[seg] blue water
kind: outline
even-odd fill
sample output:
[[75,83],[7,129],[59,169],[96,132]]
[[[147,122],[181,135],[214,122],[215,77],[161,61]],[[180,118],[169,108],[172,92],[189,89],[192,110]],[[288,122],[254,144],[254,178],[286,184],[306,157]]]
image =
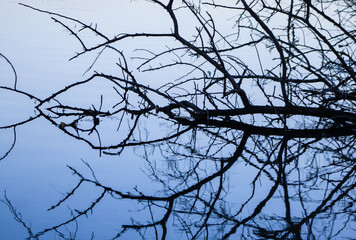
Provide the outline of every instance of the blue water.
[[[4,200],[4,192],[24,220],[36,232],[57,224],[70,216],[70,211],[68,207],[81,209],[89,204],[98,195],[96,190],[86,186],[76,197],[56,210],[47,213],[48,208],[62,198],[64,193],[76,184],[76,179],[66,165],[69,165],[90,174],[82,160],[90,163],[96,173],[97,178],[127,191],[140,184],[144,186],[140,189],[145,190],[147,179],[140,169],[144,165],[132,151],[125,152],[121,157],[99,157],[99,152],[91,149],[85,144],[66,135],[45,119],[41,118],[16,128],[16,144],[8,156],[0,162],[0,198]],[[70,83],[84,79],[83,75],[92,61],[84,58],[68,61],[80,48],[73,38],[61,27],[53,22],[47,14],[42,14],[18,5],[17,1],[0,1],[0,52],[8,58],[14,66],[18,76],[17,89],[28,92],[37,97],[42,98]],[[84,21],[97,22],[102,23],[104,29],[113,29],[113,23],[119,20],[114,10],[118,5],[117,1],[36,1],[28,1],[25,3],[36,7],[76,17]],[[112,237],[124,222],[130,223],[129,207],[135,209],[137,204],[123,201],[118,203],[106,198],[103,204],[93,212],[93,217],[83,220],[79,227],[78,233],[79,239],[88,239],[94,231],[96,239],[103,239]],[[37,102],[10,91],[0,90],[0,125],[4,126],[17,123],[37,115],[34,106]],[[0,203],[0,239],[23,239],[27,237],[26,229],[14,220],[13,216],[5,204]],[[92,104],[95,97],[95,87],[89,86],[79,93],[75,93],[61,97],[63,101],[76,102],[80,104]],[[0,59],[0,85],[12,87],[14,83],[14,77],[11,69],[4,59]],[[14,137],[13,128],[0,130],[0,155],[3,156],[10,148]],[[58,239],[58,233],[49,233],[43,239]],[[74,232],[75,227],[71,225],[65,234],[69,236],[69,232]],[[113,105],[109,97],[104,99],[105,103]],[[100,103],[100,94],[97,94],[97,102]],[[92,96],[88,100],[85,96]]]
[[[139,191],[152,195],[162,186],[146,176],[150,165],[142,158],[146,152],[152,153],[152,158],[163,171],[167,164],[153,149],[132,148],[125,151],[119,156],[100,155],[100,151],[91,149],[88,145],[65,134],[55,125],[43,118],[39,118],[15,128],[16,135],[13,128],[0,129],[0,158],[10,149],[15,138],[17,142],[6,158],[0,161],[0,199],[4,200],[6,195],[26,223],[35,233],[67,220],[74,209],[82,210],[90,205],[100,194],[100,190],[90,185],[85,185],[70,199],[53,211],[46,211],[77,184],[78,179],[67,166],[73,167],[89,178],[92,173],[85,163],[89,163],[95,173],[96,178],[102,183],[125,192],[132,191],[137,185]],[[2,0],[0,4],[0,52],[12,62],[17,74],[17,89],[27,92],[42,99],[67,85],[87,78],[96,70],[114,74],[119,72],[115,65],[116,56],[106,52],[92,70],[86,71],[95,59],[98,51],[69,61],[77,52],[82,51],[80,44],[62,27],[53,21],[50,16],[21,6],[18,1]],[[130,4],[130,1],[104,0],[94,0],[38,1],[32,0],[25,3],[46,10],[77,18],[87,23],[97,23],[98,27],[109,36],[114,36],[118,31],[125,32],[158,31],[169,32],[171,26],[165,14],[156,14],[157,8],[141,0],[139,5]],[[147,210],[137,211],[145,206],[137,201],[119,200],[107,197],[87,217],[80,217],[77,233],[77,239],[90,239],[94,231],[96,239],[109,239],[119,232],[122,224],[131,224],[131,217],[145,222],[151,220]],[[58,98],[61,102],[81,106],[94,106],[98,108],[103,94],[103,109],[110,110],[117,101],[117,95],[110,84],[98,80],[79,88],[75,88]],[[8,90],[0,89],[0,126],[5,126],[21,122],[38,114],[34,108],[36,101],[22,95]],[[223,200],[231,202],[231,209],[237,209],[250,197],[252,190],[251,182],[258,172],[242,163],[231,169],[229,177],[229,192]],[[14,216],[5,204],[0,203],[0,239],[13,240],[24,239],[28,236],[25,228],[14,220]],[[104,144],[114,144],[121,140],[127,127],[117,131],[118,119],[112,119],[101,122],[100,126],[105,134],[101,137]],[[155,119],[150,121],[143,121],[142,129],[148,128],[147,138],[165,136],[171,129]],[[271,181],[256,183],[255,199],[245,209],[246,215],[252,213],[256,204],[266,196],[271,186]],[[14,75],[9,65],[4,59],[0,57],[0,85],[11,87],[15,84]],[[151,43],[146,39],[121,42],[120,48],[130,53]],[[264,213],[283,216],[282,201],[276,198],[269,202]],[[148,82],[152,87],[162,84],[154,73],[148,73],[149,78],[139,80]],[[67,229],[61,227],[60,231],[67,237],[76,232],[76,224],[70,224]],[[172,227],[167,239],[180,239],[182,233]],[[53,232],[45,234],[43,239],[61,239],[58,233]],[[300,205],[291,203],[294,216],[300,216]],[[150,47],[157,48],[164,47],[170,40],[164,39]],[[123,239],[138,239],[138,234],[133,230]],[[160,75],[161,79],[181,73],[167,71]],[[146,232],[147,239],[153,239],[154,233],[152,228]],[[89,35],[85,37],[91,44],[98,40]],[[232,150],[227,147],[221,154],[228,156]],[[202,171],[212,169],[213,164],[207,163]],[[205,138],[200,138],[198,144],[208,144]],[[155,212],[159,217],[164,213],[156,208]],[[98,139],[91,135],[92,141],[98,145]],[[170,218],[168,225],[176,224]],[[56,103],[50,102],[52,106]]]

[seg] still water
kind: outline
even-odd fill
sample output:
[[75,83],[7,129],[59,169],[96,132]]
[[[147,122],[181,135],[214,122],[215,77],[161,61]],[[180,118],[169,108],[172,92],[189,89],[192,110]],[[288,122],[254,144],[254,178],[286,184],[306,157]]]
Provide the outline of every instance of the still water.
[[[46,120],[40,118],[16,128],[16,136],[12,128],[0,130],[0,155],[2,156],[10,149],[15,137],[16,143],[10,154],[0,162],[0,185],[1,199],[4,199],[4,193],[10,199],[13,205],[35,232],[39,231],[57,224],[69,216],[72,210],[90,203],[99,194],[95,189],[88,187],[60,209],[50,212],[46,210],[62,197],[64,193],[76,184],[76,179],[72,175],[67,165],[89,172],[82,160],[90,163],[96,174],[97,178],[119,187],[124,191],[128,191],[139,184],[141,190],[152,190],[152,185],[141,183],[151,183],[141,170],[145,165],[133,151],[124,152],[120,157],[99,156],[99,152],[91,149],[85,144],[66,135]],[[48,15],[39,13],[19,5],[17,1],[6,0],[0,2],[0,52],[10,60],[16,69],[18,79],[17,88],[42,98],[70,83],[81,80],[90,63],[87,59],[79,59],[69,62],[68,60],[80,49],[78,45],[63,28],[53,22]],[[118,16],[115,9],[130,6],[118,1],[25,1],[29,5],[75,17],[87,22],[95,22],[105,30],[114,32],[117,25],[126,28],[135,25],[134,20],[129,24],[124,13]],[[114,236],[115,229],[120,229],[121,224],[130,222],[131,215],[128,209],[136,209],[138,204],[122,201],[118,204],[108,198],[88,219],[84,217],[78,228],[77,239],[90,239],[95,232],[95,239],[107,239]],[[36,114],[34,108],[35,102],[21,95],[1,89],[0,96],[0,125],[5,126],[21,122]],[[0,203],[0,239],[25,239],[28,235],[26,229],[19,223],[15,221],[13,215],[5,204]],[[88,87],[79,93],[64,97],[65,101],[92,104],[94,97],[100,104],[100,94],[95,96],[95,87]],[[4,60],[0,58],[0,85],[12,87],[14,83],[14,77],[10,67]],[[59,239],[58,233],[48,233],[43,239]],[[68,237],[76,228],[72,224],[64,233]],[[109,97],[104,99],[105,103],[112,104]],[[139,14],[143,9],[137,9]]]
[[[5,127],[25,121],[38,115],[38,111],[33,107],[39,102],[23,95],[4,89],[0,89],[0,158],[7,155],[0,163],[0,239],[24,239],[28,236],[27,225],[34,234],[60,224],[92,204],[102,193],[100,189],[90,184],[83,184],[75,194],[54,210],[47,211],[78,184],[78,178],[71,169],[124,193],[131,192],[156,196],[162,196],[170,191],[161,188],[165,180],[174,186],[181,179],[163,178],[162,182],[153,181],[152,169],[163,172],[176,162],[167,163],[162,156],[170,152],[164,146],[142,148],[136,147],[126,149],[118,156],[110,156],[93,149],[87,143],[78,140],[64,133],[59,127],[60,120],[55,123],[41,117],[15,127]],[[115,75],[119,72],[116,65],[117,55],[103,54],[95,64],[95,68],[88,68],[95,60],[98,52],[79,57],[69,61],[78,52],[82,50],[80,45],[63,26],[53,21],[48,14],[38,12],[20,5],[18,1],[4,0],[0,2],[0,53],[10,61],[16,70],[16,78],[10,66],[4,58],[0,58],[0,86],[13,87],[16,81],[17,89],[28,93],[40,99],[44,99],[65,86],[87,78],[96,71]],[[171,26],[167,18],[167,14],[157,14],[158,8],[145,1],[132,1],[139,4],[133,4],[128,1],[104,0],[38,1],[32,0],[25,3],[34,7],[79,19],[83,22],[96,24],[101,31],[111,37],[120,32],[163,32],[170,31]],[[162,218],[165,212],[161,206],[150,205],[144,202],[104,197],[94,209],[67,226],[44,234],[42,239],[110,239],[123,230],[121,226],[139,220],[144,224]],[[221,180],[228,182],[223,196],[217,201],[216,208],[222,212],[241,208],[242,218],[253,213],[256,207],[268,194],[273,184],[267,177],[254,177],[259,175],[259,171],[243,162],[230,169],[227,177]],[[118,95],[111,85],[98,79],[78,88],[74,88],[57,98],[62,104],[99,108],[104,112],[112,109],[118,101]],[[120,119],[114,117],[100,122],[100,128],[105,134],[99,139],[95,136],[90,136],[93,144],[113,145],[123,140],[122,131],[127,131],[129,127],[117,130]],[[163,124],[159,118],[142,122],[139,139],[151,139],[163,137],[169,134],[171,130],[169,124]],[[267,216],[279,224],[278,218],[284,214],[282,193],[277,191],[274,198],[270,199],[264,209],[262,219]],[[120,42],[120,48],[125,52],[134,53],[136,49],[141,49],[150,44],[150,49],[159,48],[169,43],[174,46],[175,42],[168,40],[152,43],[145,39]],[[168,219],[167,225],[169,229],[166,239],[179,239],[186,237],[180,227],[191,220],[177,217]],[[180,72],[163,71],[159,78],[153,73],[147,73],[149,77],[141,80],[153,87],[160,85],[162,79],[176,79]],[[155,239],[155,232],[162,229],[149,228],[146,232],[127,231],[122,239],[139,239],[141,233],[148,239]],[[203,162],[195,172],[208,175],[220,166]],[[291,202],[292,216],[300,219],[304,213],[300,204]],[[189,215],[184,207],[191,199],[182,197],[176,209],[177,213]],[[183,170],[189,169],[183,149],[182,156],[168,156],[174,159],[179,159],[183,166],[174,166]],[[223,156],[232,156],[234,148],[224,146],[218,151]],[[195,137],[202,148],[209,144],[204,136],[197,133]],[[213,194],[220,182],[212,181],[206,195]],[[222,225],[212,223],[212,236],[219,231],[223,232]],[[88,35],[86,39],[94,44],[97,38]],[[14,219],[16,213],[25,226]],[[200,217],[197,213],[192,219],[192,224],[196,220]],[[320,193],[310,193],[316,200]],[[11,202],[12,210],[6,203],[7,198]],[[204,209],[202,202],[195,207]],[[53,101],[43,108],[57,104]],[[189,24],[189,17],[181,21]],[[89,124],[88,120],[83,119],[82,124]],[[345,231],[346,236],[352,236],[351,232]],[[292,174],[290,180],[299,177]],[[301,169],[306,160],[301,160]],[[148,155],[153,162],[146,161]],[[190,32],[188,28],[181,31]],[[128,117],[127,126],[131,124]],[[214,149],[221,146],[210,146]],[[260,224],[270,224],[263,221]],[[319,226],[325,228],[327,224]]]

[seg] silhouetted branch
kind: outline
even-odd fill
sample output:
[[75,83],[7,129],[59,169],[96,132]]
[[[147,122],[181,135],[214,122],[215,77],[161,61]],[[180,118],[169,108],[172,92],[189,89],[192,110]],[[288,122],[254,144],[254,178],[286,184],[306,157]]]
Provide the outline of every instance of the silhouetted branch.
[[[77,196],[78,191],[89,185],[101,191],[84,210],[74,210],[68,219],[34,234],[6,197],[6,202],[14,216],[28,231],[30,237],[36,238],[54,230],[64,239],[61,228],[75,222],[77,231],[80,218],[89,215],[104,198],[112,198],[118,201],[129,200],[146,207],[141,210],[150,220],[132,219],[131,223],[123,223],[112,239],[125,238],[134,229],[140,237],[145,238],[145,232],[151,229],[156,239],[168,239],[171,231],[179,230],[187,239],[295,239],[334,238],[347,232],[355,215],[353,204],[355,200],[356,143],[355,38],[355,7],[352,0],[328,1],[249,1],[226,2],[164,1],[154,0],[149,3],[155,5],[172,25],[161,32],[119,32],[114,36],[108,36],[92,25],[71,17],[21,4],[35,11],[50,15],[53,20],[69,32],[82,48],[71,60],[94,51],[99,51],[86,72],[94,70],[105,51],[115,54],[117,60],[114,73],[94,71],[90,76],[76,81],[42,99],[16,88],[17,76],[14,88],[0,86],[1,89],[24,95],[36,101],[36,116],[22,122],[0,127],[0,129],[15,127],[42,117],[69,136],[82,142],[104,154],[120,156],[127,149],[143,150],[142,158],[147,166],[146,173],[157,185],[155,193],[142,191],[137,187],[128,192],[97,179],[94,168],[84,161],[91,173],[90,178],[73,167],[68,166],[79,182],[47,210],[58,208]],[[104,105],[105,92],[98,88],[100,98],[85,107],[61,103],[60,96],[77,88],[82,88],[95,81],[109,84],[114,93],[115,104],[111,108]],[[147,40],[147,44],[132,53],[122,50],[122,42],[143,38]],[[114,131],[104,129],[106,121],[114,122],[118,137],[114,142],[106,141]],[[330,223],[333,227],[320,229],[317,225]],[[84,38],[83,31],[92,35],[93,39]]]

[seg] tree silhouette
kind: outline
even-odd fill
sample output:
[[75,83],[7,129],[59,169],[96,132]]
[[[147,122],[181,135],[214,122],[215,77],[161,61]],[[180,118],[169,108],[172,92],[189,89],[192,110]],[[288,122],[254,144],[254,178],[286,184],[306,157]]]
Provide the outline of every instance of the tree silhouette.
[[[356,78],[355,74],[356,34],[356,3],[352,0],[320,1],[267,1],[263,0],[230,2],[222,1],[166,1],[150,0],[162,10],[162,17],[170,22],[171,27],[163,32],[131,32],[108,36],[92,24],[86,24],[77,19],[21,4],[26,7],[50,15],[53,20],[65,28],[83,48],[72,59],[92,52],[97,54],[88,72],[94,69],[101,56],[108,52],[118,59],[113,73],[94,72],[90,77],[76,82],[42,99],[13,87],[0,87],[36,99],[37,116],[22,122],[0,128],[13,128],[38,118],[45,118],[69,136],[84,142],[102,154],[119,155],[129,147],[144,151],[143,158],[148,164],[148,174],[161,187],[153,194],[134,189],[129,193],[100,182],[94,175],[88,176],[69,166],[79,183],[49,209],[54,209],[74,197],[84,184],[90,184],[101,190],[101,194],[82,210],[77,210],[65,221],[36,233],[32,231],[5,195],[5,201],[18,221],[28,229],[29,237],[36,239],[51,231],[57,231],[87,215],[105,198],[128,199],[145,205],[144,212],[150,216],[150,220],[133,219],[113,235],[113,239],[124,238],[129,231],[137,231],[144,239],[146,231],[153,229],[156,239],[166,239],[168,231],[180,231],[186,239],[226,239],[230,238],[251,239],[308,239],[341,237],[355,231],[355,188]],[[56,98],[93,81],[110,83],[117,95],[116,104],[110,110],[104,107],[105,94],[88,108],[65,104]],[[105,137],[111,134],[103,126],[106,121],[117,121],[115,126],[120,138],[114,143],[106,141]],[[132,52],[121,48],[122,43],[133,41],[144,39],[144,47]],[[240,194],[237,188],[248,185],[251,189],[247,194]],[[158,132],[150,123],[161,124]],[[87,38],[90,33],[97,43]],[[277,205],[278,211],[270,210]],[[247,178],[242,172],[249,172]]]

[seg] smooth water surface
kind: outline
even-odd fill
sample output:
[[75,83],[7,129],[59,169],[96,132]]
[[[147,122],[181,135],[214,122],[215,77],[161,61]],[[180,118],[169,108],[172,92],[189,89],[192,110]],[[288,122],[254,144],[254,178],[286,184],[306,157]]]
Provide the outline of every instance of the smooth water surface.
[[[175,156],[169,141],[164,145],[126,148],[119,156],[106,155],[61,131],[59,123],[41,117],[15,127],[9,127],[37,116],[38,112],[34,107],[39,101],[6,89],[0,89],[0,127],[9,126],[0,130],[0,158],[7,155],[0,163],[0,213],[0,239],[24,239],[29,236],[25,227],[14,219],[15,214],[35,232],[42,231],[65,221],[73,214],[90,206],[101,194],[100,189],[85,183],[75,194],[56,209],[47,211],[78,184],[78,178],[70,168],[124,193],[130,192],[160,196],[167,193],[161,188],[166,182],[175,186],[175,182],[167,177],[160,181],[153,181],[152,175],[174,169],[189,170],[190,146],[182,146],[182,156]],[[71,33],[51,18],[56,17],[19,5],[19,1],[3,0],[0,4],[0,53],[10,61],[16,70],[17,82],[11,67],[5,59],[0,57],[0,86],[14,87],[42,99],[70,84],[87,79],[96,71],[115,75],[121,73],[115,62],[120,60],[117,54],[106,52],[95,62],[100,51],[95,51],[71,60],[82,48]],[[121,32],[170,32],[172,27],[167,13],[160,14],[157,7],[145,1],[90,0],[40,1],[25,1],[30,6],[78,19],[88,24],[96,25],[102,32],[111,37]],[[119,232],[123,224],[130,224],[137,219],[145,223],[156,220],[152,216],[162,217],[164,213],[162,206],[149,205],[142,201],[119,200],[106,196],[87,217],[83,217],[57,232],[53,231],[44,235],[43,239],[61,239],[61,235],[73,239],[111,239]],[[243,159],[231,168],[222,181],[226,181],[226,193],[216,204],[216,209],[234,211],[245,205],[243,216],[254,213],[256,207],[268,194],[273,184],[268,177],[257,177],[261,173],[255,168],[246,164]],[[96,80],[59,95],[56,99],[63,104],[111,111],[120,98],[110,83]],[[130,117],[124,118],[124,126],[117,131],[120,120],[117,116],[101,121],[99,128],[106,133],[99,138],[93,133],[90,137],[94,144],[114,145],[120,142],[132,123]],[[152,41],[145,38],[119,42],[120,50],[135,56],[137,48],[166,49],[168,45],[175,46],[176,42],[170,39]],[[151,139],[163,137],[172,131],[169,124],[162,124],[162,118],[158,117],[140,122],[139,139]],[[183,67],[176,71],[149,72],[140,81],[154,88],[167,79],[177,79],[185,69]],[[284,216],[282,193],[280,188],[264,208],[264,216]],[[220,167],[204,159],[196,172],[208,175]],[[198,132],[194,137],[198,148],[206,149],[210,139]],[[235,150],[228,144],[223,144],[215,155],[228,158]],[[300,219],[304,213],[299,203],[291,201],[292,216]],[[168,239],[180,239],[183,233],[182,229],[172,227],[167,236]],[[181,19],[188,27],[181,29],[184,34],[195,30],[188,17]],[[214,179],[205,194],[213,196],[219,181]],[[141,235],[133,230],[125,235],[123,239],[136,239]],[[148,239],[154,239],[156,229],[149,228],[144,236]],[[250,97],[260,104],[266,104],[258,94],[251,92]],[[256,60],[256,52],[246,52],[246,62]],[[236,140],[241,138],[238,133],[226,131],[226,135]],[[180,226],[178,217],[168,221],[168,226]],[[308,159],[301,159],[298,167],[307,168]],[[95,44],[97,37],[89,34],[84,38]],[[230,20],[233,15],[225,15],[217,10],[217,16]],[[5,197],[12,202],[13,210],[4,203]],[[323,194],[314,192],[309,195],[317,199]],[[83,118],[81,124],[90,126],[90,120]],[[165,161],[164,153],[173,160],[178,159],[183,161]],[[55,105],[57,101],[51,101],[42,109]],[[134,61],[132,68],[141,76],[137,68]],[[275,150],[272,141],[265,144]],[[186,199],[178,203],[184,208]],[[301,176],[290,175],[290,179],[296,179]],[[253,146],[253,140],[249,139],[249,146]],[[212,144],[209,149],[220,148]],[[199,214],[191,218],[199,219]],[[169,56],[178,59],[182,56]],[[266,61],[265,66],[273,63]],[[94,61],[95,67],[89,68]],[[152,161],[147,162],[148,155]],[[353,234],[345,231],[347,236]],[[253,157],[252,149],[249,154]],[[294,170],[294,166],[287,166]]]

